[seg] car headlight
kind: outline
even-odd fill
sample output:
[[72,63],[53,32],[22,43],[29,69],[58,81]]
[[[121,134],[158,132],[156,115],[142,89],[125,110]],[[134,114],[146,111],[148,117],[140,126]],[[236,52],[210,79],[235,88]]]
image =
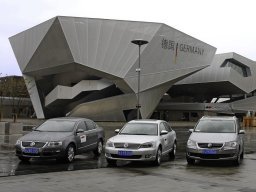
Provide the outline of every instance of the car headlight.
[[152,148],[153,147],[153,143],[149,142],[145,143],[144,143],[140,145],[140,148]]
[[21,145],[21,140],[17,140],[16,143],[16,145]]
[[54,147],[61,146],[62,144],[62,142],[60,141],[50,141],[52,142],[48,142],[47,146]]
[[225,142],[224,148],[225,147],[232,148],[236,148],[238,144],[236,141],[233,141],[229,142]]
[[195,141],[189,139],[187,142],[187,147],[192,148],[197,148],[197,145]]
[[106,147],[114,147],[114,146],[113,142],[112,142],[108,140],[106,143]]

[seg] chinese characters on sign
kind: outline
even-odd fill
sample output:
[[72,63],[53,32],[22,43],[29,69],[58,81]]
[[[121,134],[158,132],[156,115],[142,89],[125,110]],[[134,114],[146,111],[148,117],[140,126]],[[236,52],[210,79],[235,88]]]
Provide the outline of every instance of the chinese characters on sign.
[[162,48],[165,49],[171,50],[175,51],[175,56],[177,56],[177,52],[179,51],[181,52],[185,52],[195,54],[202,55],[204,54],[204,50],[205,49],[194,46],[181,43],[175,43],[174,41],[163,38],[161,44]]
[[162,48],[165,49],[169,49],[174,50],[175,44],[175,42],[171,40],[168,40],[163,38],[162,41]]

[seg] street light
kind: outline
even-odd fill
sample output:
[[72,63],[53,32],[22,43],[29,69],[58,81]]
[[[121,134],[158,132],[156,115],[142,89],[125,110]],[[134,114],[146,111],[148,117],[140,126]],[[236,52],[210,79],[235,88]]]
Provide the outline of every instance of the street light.
[[139,60],[138,69],[137,67],[136,72],[138,72],[138,86],[137,101],[137,106],[136,104],[137,112],[137,119],[140,119],[140,106],[141,108],[140,103],[140,70],[141,72],[140,63],[140,50],[141,46],[147,44],[148,42],[148,41],[140,39],[137,39],[133,40],[130,42],[139,46]]

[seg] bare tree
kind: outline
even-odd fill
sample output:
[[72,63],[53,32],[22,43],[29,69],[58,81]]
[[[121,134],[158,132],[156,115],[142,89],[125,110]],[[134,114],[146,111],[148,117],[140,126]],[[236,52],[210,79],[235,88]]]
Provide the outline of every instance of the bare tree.
[[11,104],[12,110],[12,114],[13,120],[15,123],[21,111],[21,106],[24,99],[28,97],[27,88],[26,90],[25,82],[23,78],[18,76],[9,76],[7,82],[8,89],[7,94],[8,97]]
[[11,106],[11,114],[8,114],[8,116],[12,116],[14,121],[15,123],[17,119],[20,114],[24,109],[23,109],[22,105],[24,101],[24,98],[29,98],[29,96],[28,91],[26,87],[24,78],[19,76],[2,76],[2,73],[0,73],[0,121],[2,120],[4,111],[5,111],[4,108],[5,106],[7,110],[9,105],[10,108]]
[[5,76],[2,75],[2,73],[0,73],[0,121],[2,121],[3,117],[3,115],[4,111],[3,113],[4,100],[7,94],[8,86],[7,79],[7,75]]

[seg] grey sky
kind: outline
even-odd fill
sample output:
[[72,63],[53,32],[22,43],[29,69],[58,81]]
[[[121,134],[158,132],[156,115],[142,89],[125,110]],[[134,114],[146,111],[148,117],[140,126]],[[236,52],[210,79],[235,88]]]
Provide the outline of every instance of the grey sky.
[[217,53],[231,52],[235,52],[256,61],[256,23],[255,25],[256,13],[255,9],[256,5],[256,0],[178,0],[90,0],[0,0],[0,73],[11,75],[20,75],[21,73],[9,42],[8,38],[20,32],[58,15],[97,18],[116,19],[142,21],[157,22],[164,23],[181,31],[205,42],[217,48]]

